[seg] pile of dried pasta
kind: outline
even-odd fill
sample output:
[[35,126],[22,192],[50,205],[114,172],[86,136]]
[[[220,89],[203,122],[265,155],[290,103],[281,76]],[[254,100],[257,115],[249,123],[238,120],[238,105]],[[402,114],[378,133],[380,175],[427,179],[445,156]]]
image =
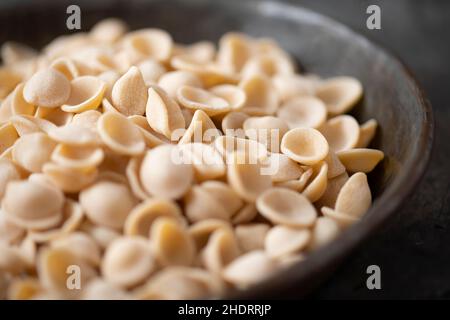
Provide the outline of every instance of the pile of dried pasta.
[[[3,64],[0,68],[0,297],[11,299],[177,299],[221,296],[230,288],[245,288],[306,257],[312,251],[335,239],[344,228],[359,220],[371,205],[371,195],[366,176],[383,158],[383,152],[367,148],[375,133],[377,122],[373,119],[361,125],[350,115],[344,115],[361,99],[363,89],[359,81],[350,77],[323,79],[313,75],[300,75],[289,55],[270,39],[258,39],[237,33],[224,34],[218,45],[205,41],[187,45],[176,44],[167,32],[155,28],[129,32],[123,22],[112,18],[98,23],[90,32],[58,37],[39,52],[18,43],[4,43],[1,49]],[[192,161],[172,161],[177,152]]]

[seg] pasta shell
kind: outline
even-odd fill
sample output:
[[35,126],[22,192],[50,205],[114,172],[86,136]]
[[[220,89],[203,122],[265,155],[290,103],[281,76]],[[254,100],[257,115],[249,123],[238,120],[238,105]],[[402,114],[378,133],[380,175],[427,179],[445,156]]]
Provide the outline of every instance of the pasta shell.
[[7,41],[2,44],[1,49],[1,54],[2,62],[6,65],[11,65],[16,64],[21,61],[30,59],[34,58],[37,54],[35,50],[23,44],[11,41]]
[[243,207],[244,202],[240,199],[238,194],[227,184],[221,181],[209,180],[211,181],[206,181],[201,184],[202,189],[206,191],[211,196],[217,200],[230,214],[230,216],[234,214]]
[[101,142],[100,137],[95,128],[77,123],[70,123],[66,125],[61,127],[56,127],[48,129],[48,134],[50,138],[57,142],[69,145],[80,146],[98,146]]
[[245,92],[247,99],[241,111],[254,116],[271,115],[275,113],[278,107],[279,99],[276,92],[268,78],[259,74],[254,74],[242,79],[239,85]]
[[13,145],[18,138],[19,137],[17,132],[15,128],[12,124],[8,123],[5,124],[1,126],[0,127],[0,154],[4,153],[7,149]]
[[318,130],[311,128],[296,128],[290,130],[283,136],[281,144],[281,151],[293,160],[305,165],[312,165],[322,160],[327,156],[329,149],[327,140]]
[[106,281],[123,288],[127,288],[135,286],[141,283],[154,272],[156,265],[149,243],[144,238],[138,237],[130,237],[129,236],[119,238],[112,242],[108,247],[104,255],[101,266],[102,275],[103,275]]
[[91,127],[96,127],[96,125],[98,121],[102,114],[99,111],[95,110],[89,110],[84,112],[76,114],[73,116],[72,123],[83,125]]
[[58,144],[51,154],[52,161],[59,165],[75,169],[80,169],[94,167],[98,166],[102,162],[104,157],[104,153],[102,149],[98,147],[79,147],[61,144]]
[[242,223],[246,223],[250,222],[254,220],[258,214],[256,207],[254,203],[249,203],[247,204],[246,204],[234,214],[231,220],[234,225],[240,224]]
[[96,77],[90,76],[83,76],[75,79],[71,81],[71,88],[70,95],[65,104],[61,108],[63,111],[68,112],[79,113],[84,111],[97,109],[100,104],[101,104],[106,87],[105,83]]
[[279,118],[271,116],[265,116],[261,117],[251,117],[245,120],[243,124],[243,128],[247,137],[252,140],[255,140],[265,145],[269,151],[274,152],[279,152],[280,148],[280,143],[283,137],[289,130],[287,123],[283,120]]
[[261,215],[262,215],[273,223],[280,224],[292,227],[308,227],[313,225],[317,217],[317,212],[307,197],[294,191],[284,188],[270,188],[258,197],[256,204],[257,208]]
[[260,54],[249,59],[245,64],[241,72],[242,76],[244,77],[255,74],[263,74],[269,77],[280,75],[291,75],[295,73],[295,68],[292,62],[286,55],[274,54]]
[[287,156],[283,154],[279,153],[271,153],[268,159],[268,166],[269,170],[272,174],[271,175],[272,182],[283,182],[291,180],[296,180],[300,178],[303,173],[303,170],[300,165],[296,162],[292,160]]
[[294,100],[298,97],[302,97],[311,96],[314,94],[316,86],[316,81],[308,77],[297,75],[286,74],[284,75],[280,74],[273,77],[272,80],[275,88],[282,102],[286,102],[292,99]]
[[331,78],[321,83],[317,89],[316,96],[324,102],[330,115],[337,115],[348,112],[361,98],[363,90],[361,83],[357,79],[350,77],[334,77],[336,78]]
[[189,228],[188,232],[193,239],[196,245],[197,251],[201,251],[207,244],[210,237],[215,231],[223,228],[227,228],[231,229],[231,225],[227,222],[223,220],[219,219],[204,219],[192,224]]
[[339,226],[341,228],[346,228],[357,222],[359,219],[348,214],[332,209],[328,207],[322,207],[321,210],[322,214],[326,217],[331,219],[336,222]]
[[94,25],[90,31],[89,35],[93,41],[97,43],[112,44],[119,40],[123,36],[127,30],[126,24],[122,21],[116,18],[109,18],[102,20]]
[[97,129],[102,140],[106,145],[114,151],[120,154],[134,156],[143,153],[145,147],[145,143],[142,134],[137,126],[121,114],[111,112],[107,112],[100,117],[97,124]]
[[114,84],[111,95],[114,106],[119,112],[127,116],[134,115],[142,115],[145,113],[148,94],[146,85],[141,73],[138,68],[133,66],[120,78]]
[[150,234],[150,242],[157,261],[163,266],[188,266],[193,263],[196,251],[194,242],[185,228],[177,222],[170,218],[163,217],[159,217],[152,223]]
[[155,86],[153,86],[148,89],[148,99],[146,109],[146,114],[147,120],[151,128],[157,132],[174,141],[172,134],[176,129],[185,128],[185,122],[179,105],[161,89]]
[[98,171],[97,168],[84,168],[78,169],[56,164],[50,162],[45,164],[42,168],[43,172],[48,179],[59,188],[65,192],[71,193],[75,193],[80,191],[88,186],[95,181],[98,175]]
[[62,211],[64,200],[64,196],[61,191],[53,187],[40,183],[29,180],[13,181],[8,183],[2,203],[2,209],[9,220],[20,227],[40,230],[50,228],[57,225],[62,220]]
[[82,293],[82,299],[87,300],[130,300],[131,296],[127,292],[121,288],[115,285],[105,281],[100,279],[95,279],[90,281],[84,289]]
[[112,90],[114,85],[120,77],[120,74],[116,71],[112,70],[108,70],[98,75],[98,78],[105,83],[106,89],[105,87],[104,98],[101,105],[105,105],[105,98],[109,105],[116,110],[108,101],[112,101]]
[[229,164],[233,162],[233,154],[237,152],[241,153],[245,160],[249,162],[250,164],[254,164],[258,162],[266,159],[268,155],[267,149],[265,145],[255,140],[243,139],[232,136],[219,136],[214,142],[214,146],[225,159],[225,163]]
[[335,208],[337,212],[342,212],[353,217],[360,218],[369,208],[371,204],[372,199],[370,189],[368,185],[366,173],[359,172],[352,175],[346,182],[341,189],[336,200],[336,204]]
[[366,173],[371,172],[384,157],[384,153],[382,151],[374,149],[358,148],[354,149],[341,151],[338,154],[339,159],[345,167],[347,171],[352,172],[362,172]]
[[20,75],[13,71],[9,69],[4,67],[0,67],[0,98],[5,98],[15,87],[21,80],[21,79]]
[[232,111],[233,110],[237,110],[241,109],[244,105],[247,99],[246,94],[242,89],[236,86],[228,84],[221,84],[223,85],[218,85],[211,88],[209,90],[211,93],[227,101]]
[[222,65],[227,71],[231,72],[236,73],[240,72],[244,65],[252,54],[251,39],[245,35],[240,33],[228,33],[223,35],[219,42],[219,46],[217,59],[220,65]]
[[63,126],[69,123],[73,118],[73,114],[71,113],[65,112],[60,108],[50,108],[38,107],[35,113],[35,117],[49,121],[57,126]]
[[170,200],[154,198],[152,198],[141,203],[132,210],[125,221],[124,228],[124,235],[148,237],[150,234],[151,227],[153,223],[157,218],[162,217],[172,218],[182,225],[186,224],[180,208],[176,203]]
[[162,299],[169,300],[192,299],[197,299],[205,297],[214,297],[219,295],[223,290],[222,284],[216,277],[202,269],[175,266],[177,267],[169,267],[160,271],[151,278],[144,287],[137,289],[135,295],[140,299]]
[[230,111],[231,107],[228,101],[209,92],[205,90],[198,88],[184,85],[180,87],[177,91],[176,95],[178,102],[186,108],[196,110],[200,109],[210,116],[211,116]]
[[164,136],[158,133],[151,128],[146,118],[147,117],[141,116],[136,115],[134,116],[130,116],[129,118],[132,122],[138,126],[144,138],[144,140],[148,148],[152,148],[159,145],[166,143],[170,143],[170,140],[169,140]]
[[240,288],[244,288],[257,283],[272,275],[277,269],[277,263],[271,259],[261,250],[255,250],[242,255],[229,264],[225,269],[222,274],[225,280],[235,285]]
[[46,134],[38,132],[22,136],[15,142],[12,152],[13,160],[23,168],[31,172],[41,172],[44,164],[50,161],[51,155],[57,144],[49,138]]
[[25,84],[21,83],[16,86],[16,87],[11,95],[10,101],[11,115],[19,115],[23,114],[28,115],[33,115],[35,111],[35,106],[27,102],[24,98],[23,93],[24,85]]
[[12,282],[9,287],[7,297],[10,300],[28,300],[32,299],[44,290],[38,280],[34,278],[25,278],[23,279],[17,279]]
[[100,262],[101,258],[100,248],[93,238],[87,234],[83,232],[77,232],[67,234],[52,240],[50,246],[54,248],[62,248],[66,249],[76,256],[78,259],[82,260],[88,264],[92,266],[98,266]]
[[147,152],[143,160],[140,171],[140,179],[145,190],[150,194],[159,197],[173,199],[177,199],[183,196],[191,186],[194,174],[192,165],[180,162],[177,157],[180,151],[176,146],[168,145],[161,145]]
[[333,219],[326,217],[319,217],[316,222],[311,234],[311,239],[306,250],[311,251],[316,250],[331,242],[336,239],[340,232],[341,231],[339,226]]
[[189,163],[193,165],[196,180],[199,181],[214,179],[224,176],[226,172],[226,167],[221,154],[214,148],[212,146],[200,143],[189,143],[187,144],[180,145],[180,149],[182,150],[184,159]]
[[92,224],[86,219],[80,229],[81,230],[89,234],[96,242],[103,251],[115,240],[121,237],[121,233],[115,230],[110,228]]
[[230,185],[240,197],[249,202],[253,203],[261,194],[272,186],[272,182],[269,175],[263,175],[261,171],[262,169],[262,165],[258,163],[253,164],[249,163],[245,160],[245,155],[241,153],[235,153],[233,157],[233,162],[228,166],[227,177]]
[[156,84],[158,81],[158,79],[162,77],[166,72],[166,68],[160,63],[152,59],[148,59],[141,62],[138,66],[139,70],[140,70],[145,83],[147,86]]
[[311,202],[315,202],[322,197],[326,190],[328,181],[327,175],[328,171],[328,166],[326,162],[322,162],[318,164],[313,168],[313,174],[310,182],[302,192],[302,194],[306,196]]
[[16,130],[19,136],[21,136],[32,133],[39,132],[48,132],[56,128],[56,125],[47,120],[34,117],[26,115],[17,115],[10,118],[10,122]]
[[236,226],[235,230],[235,234],[240,248],[244,253],[249,252],[255,250],[264,250],[264,243],[267,233],[270,228],[268,224],[258,223],[254,223],[252,224],[240,225]]
[[327,187],[325,191],[318,201],[316,202],[316,206],[320,208],[321,207],[325,206],[327,207],[334,208],[338,194],[344,184],[345,184],[349,177],[347,173],[345,172],[340,175],[336,177],[329,179],[327,183]]
[[220,132],[216,127],[214,123],[204,111],[200,110],[196,110],[194,114],[190,124],[179,141],[179,144],[183,144],[191,142],[195,142],[210,143],[216,138],[221,136]]
[[359,139],[359,126],[356,120],[352,116],[346,115],[342,115],[333,118],[329,120],[320,128],[320,132],[324,135],[329,144],[330,148],[337,153],[338,152],[351,149],[355,147]]
[[270,258],[278,258],[289,255],[298,253],[305,249],[309,242],[311,238],[311,232],[307,229],[298,229],[286,226],[275,226],[269,230],[265,239],[265,250]]
[[289,100],[280,107],[277,112],[277,116],[285,121],[288,125],[290,129],[301,127],[318,128],[325,123],[327,115],[327,110],[324,103],[320,100],[314,97],[306,96],[301,96]]
[[61,73],[70,81],[78,77],[79,76],[79,72],[76,64],[72,59],[64,57],[63,57],[55,59],[50,66]]
[[174,49],[173,55],[185,55],[189,56],[198,61],[206,61],[204,62],[212,61],[216,53],[216,49],[214,43],[207,41],[201,41],[188,45],[177,45]]
[[202,259],[203,263],[208,270],[214,273],[219,274],[226,266],[240,255],[240,251],[237,240],[232,230],[227,228],[220,228],[213,233],[210,237],[206,246],[202,252]]
[[172,53],[173,41],[170,35],[166,32],[162,30],[149,28],[150,29],[144,29],[127,34],[124,39],[125,48],[131,52],[136,59],[152,58],[158,61],[167,61]]
[[218,219],[222,220],[229,221],[231,216],[230,212],[226,208],[218,199],[209,194],[207,190],[204,189],[200,186],[193,186],[186,195],[184,199],[185,206],[184,210],[187,217],[192,223],[196,222],[201,221],[205,219]]
[[136,204],[136,200],[135,199],[126,185],[119,183],[107,181],[100,181],[81,191],[79,195],[79,201],[87,216],[90,220],[100,225],[114,229],[121,229],[126,221],[127,217]]
[[71,266],[77,266],[80,270],[79,274],[81,277],[80,284],[87,283],[89,279],[95,276],[95,271],[81,259],[69,250],[66,248],[54,248],[48,247],[40,251],[37,263],[38,275],[40,280],[44,287],[55,290],[68,296],[73,296],[78,294],[79,290],[69,290],[67,286],[68,274],[67,272]]
[[27,81],[23,89],[23,94],[25,101],[32,105],[46,107],[50,108],[54,107],[58,107],[64,104],[69,98],[71,91],[70,81],[60,72],[52,68],[48,68],[37,72]]
[[158,81],[158,86],[162,88],[169,96],[175,99],[178,89],[184,86],[188,86],[192,87],[203,88],[202,80],[194,73],[189,71],[178,70],[174,71],[168,72],[161,76]]
[[375,135],[378,124],[376,120],[375,119],[371,119],[366,122],[360,126],[360,133],[357,145],[355,146],[358,148],[367,148]]
[[226,136],[234,136],[240,138],[245,138],[245,132],[243,129],[243,124],[250,116],[245,113],[241,112],[229,112],[222,120],[222,130]]
[[43,231],[39,231],[33,230],[29,231],[29,237],[35,242],[39,243],[43,243],[57,238],[70,233],[76,230],[80,226],[82,221],[84,217],[84,213],[80,205],[76,202],[70,199],[66,199],[63,210],[63,218],[60,225],[54,227],[50,229]]
[[328,167],[328,171],[327,173],[328,179],[331,179],[338,176],[342,174],[346,171],[345,167],[339,159],[337,155],[332,151],[329,151],[327,157],[323,160],[327,163]]

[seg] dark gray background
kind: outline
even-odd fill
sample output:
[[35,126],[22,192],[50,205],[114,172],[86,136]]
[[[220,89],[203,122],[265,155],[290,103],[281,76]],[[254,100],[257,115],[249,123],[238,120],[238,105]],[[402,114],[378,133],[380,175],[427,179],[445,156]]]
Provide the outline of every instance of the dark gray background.
[[[450,298],[450,104],[450,35],[450,1],[442,0],[427,1],[403,0],[370,1],[352,0],[292,0],[287,2],[298,4],[318,11],[344,23],[390,50],[397,55],[410,67],[432,103],[436,124],[434,148],[431,161],[424,178],[414,194],[380,232],[374,235],[356,251],[352,254],[327,283],[313,293],[312,298],[367,298],[371,299],[394,298]],[[381,8],[381,18],[382,30],[367,30],[366,25],[366,7],[371,4],[378,4]],[[366,267],[374,263],[381,268],[382,289],[369,291],[366,287]],[[290,298],[296,297],[294,292]]]

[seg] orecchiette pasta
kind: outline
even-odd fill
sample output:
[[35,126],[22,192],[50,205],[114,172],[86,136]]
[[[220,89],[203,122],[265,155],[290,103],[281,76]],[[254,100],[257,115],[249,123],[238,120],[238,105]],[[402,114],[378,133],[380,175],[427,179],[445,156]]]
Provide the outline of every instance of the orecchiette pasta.
[[[358,222],[370,208],[372,201],[367,175],[381,163],[386,154],[376,148],[376,119],[360,124],[353,116],[345,114],[363,98],[363,85],[356,78],[342,76],[326,79],[313,74],[300,73],[294,59],[273,40],[253,37],[234,32],[225,34],[219,41],[218,49],[210,40],[180,45],[166,31],[152,28],[130,31],[125,23],[117,19],[105,19],[87,32],[57,37],[40,52],[10,41],[1,46],[0,85],[0,298],[17,299],[191,299],[220,297],[232,289],[244,289],[265,280],[279,270],[308,259],[311,252],[335,241],[343,230]],[[71,272],[77,272],[81,272],[80,289],[70,291]]]

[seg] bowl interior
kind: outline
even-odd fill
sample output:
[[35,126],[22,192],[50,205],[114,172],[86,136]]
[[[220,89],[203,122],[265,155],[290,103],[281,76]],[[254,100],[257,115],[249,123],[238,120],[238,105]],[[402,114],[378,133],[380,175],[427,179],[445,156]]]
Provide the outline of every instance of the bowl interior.
[[[363,100],[352,112],[360,123],[372,118],[378,120],[379,128],[372,146],[385,152],[386,158],[369,177],[375,200],[372,208],[361,222],[342,235],[340,240],[314,254],[302,265],[294,266],[283,275],[270,279],[253,290],[245,291],[241,297],[275,296],[277,292],[296,286],[298,294],[303,294],[319,283],[355,245],[377,227],[390,215],[411,190],[423,171],[430,151],[432,126],[430,109],[415,82],[399,62],[380,48],[336,22],[308,10],[280,3],[260,1],[219,0],[211,1],[201,0],[183,1],[79,1],[82,14],[82,30],[86,31],[100,19],[113,16],[123,18],[132,28],[159,27],[171,33],[176,41],[186,43],[202,40],[217,41],[223,33],[233,30],[239,30],[254,36],[272,37],[296,58],[303,70],[323,76],[344,75],[354,76],[362,82],[365,90]],[[40,48],[58,35],[72,32],[66,29],[66,9],[69,3],[64,1],[40,2],[34,6],[25,1],[13,6],[8,2],[0,5],[0,44],[7,40],[19,41]]]

